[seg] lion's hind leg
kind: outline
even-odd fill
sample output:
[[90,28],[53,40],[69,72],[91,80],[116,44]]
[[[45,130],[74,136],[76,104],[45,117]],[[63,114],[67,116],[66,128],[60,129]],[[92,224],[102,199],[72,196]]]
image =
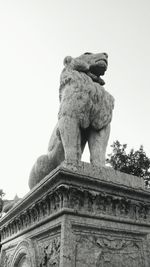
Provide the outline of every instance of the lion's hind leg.
[[48,154],[43,155],[38,158],[35,163],[31,171],[29,178],[29,188],[31,189],[38,183],[54,169],[64,160],[64,151],[62,143],[60,137],[58,133],[58,126],[57,124],[50,139],[48,149]]
[[57,124],[54,129],[51,137],[49,142],[48,149],[48,156],[50,163],[51,161],[55,169],[58,165],[60,165],[62,161],[63,161],[65,156],[64,155],[64,150],[62,142],[60,135],[60,133],[58,123]]

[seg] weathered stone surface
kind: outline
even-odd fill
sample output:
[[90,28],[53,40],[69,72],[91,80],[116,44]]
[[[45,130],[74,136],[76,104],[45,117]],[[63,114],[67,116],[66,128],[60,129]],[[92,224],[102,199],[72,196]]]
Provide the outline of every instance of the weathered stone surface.
[[70,171],[76,173],[78,177],[80,175],[88,177],[99,179],[99,180],[109,182],[113,184],[117,184],[123,186],[127,186],[131,188],[145,188],[145,186],[143,178],[131,175],[129,175],[125,173],[117,171],[110,167],[98,167],[85,162],[81,162],[77,164],[65,161],[61,164],[60,168],[67,171],[68,172]]
[[29,187],[32,188],[55,168],[64,160],[72,162],[80,162],[82,153],[84,149],[86,142],[88,142],[90,153],[90,160],[93,165],[98,166],[105,166],[105,154],[110,131],[110,124],[112,117],[112,113],[114,105],[114,98],[103,88],[104,82],[100,76],[104,74],[107,68],[108,55],[105,53],[94,54],[90,53],[86,53],[76,58],[66,57],[64,61],[65,68],[63,69],[60,80],[60,106],[58,118],[58,122],[54,130],[48,146],[48,154],[39,157],[32,169],[29,180]]
[[49,266],[54,266],[59,267],[60,265],[60,237],[56,237],[50,240],[44,240],[44,242],[38,242],[38,250],[40,253],[40,267]]
[[87,230],[76,234],[76,249],[77,253],[76,258],[76,266],[79,267],[101,266],[120,267],[132,266],[133,267],[140,267],[145,266],[145,262],[143,249],[142,238],[135,238],[133,234],[127,235],[121,235],[116,233],[110,232],[111,233],[101,231],[101,235],[97,232],[91,234],[89,230]]
[[[96,168],[89,164],[83,163],[79,165],[73,165],[65,163],[60,166],[52,172],[46,177],[34,188],[0,220],[0,231],[2,248],[1,255],[1,266],[6,267],[42,267],[46,266],[69,267],[97,267],[101,266],[108,267],[150,267],[150,192],[144,189],[138,177],[131,176],[115,171],[110,168]],[[129,179],[133,180],[133,183],[129,183]]]

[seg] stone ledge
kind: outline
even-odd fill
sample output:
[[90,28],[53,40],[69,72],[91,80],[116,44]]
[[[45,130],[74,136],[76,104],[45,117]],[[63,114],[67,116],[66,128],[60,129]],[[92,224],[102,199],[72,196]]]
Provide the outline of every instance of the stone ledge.
[[70,171],[78,175],[85,175],[86,177],[90,177],[98,179],[102,181],[109,182],[117,185],[121,185],[136,189],[144,189],[144,182],[143,178],[131,175],[129,175],[125,173],[117,171],[110,167],[97,167],[85,162],[81,162],[78,164],[63,162],[61,166],[63,170],[65,170]]

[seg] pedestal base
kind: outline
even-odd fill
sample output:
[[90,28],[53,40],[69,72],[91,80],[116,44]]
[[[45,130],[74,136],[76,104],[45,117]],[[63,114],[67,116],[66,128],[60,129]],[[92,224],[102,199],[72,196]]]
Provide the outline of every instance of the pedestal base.
[[110,168],[94,168],[89,164],[81,163],[81,166],[69,165],[63,164],[51,173],[27,195],[11,210],[0,220],[1,243],[2,247],[1,254],[1,266],[6,267],[53,267],[101,267],[150,267],[150,192],[143,187],[143,182],[140,178],[116,172]]

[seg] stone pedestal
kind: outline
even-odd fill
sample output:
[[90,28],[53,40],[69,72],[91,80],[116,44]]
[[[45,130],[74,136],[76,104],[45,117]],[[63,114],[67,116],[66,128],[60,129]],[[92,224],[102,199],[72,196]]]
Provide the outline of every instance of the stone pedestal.
[[15,206],[0,220],[1,243],[2,247],[1,252],[1,267],[8,267],[74,267],[150,267],[150,192],[144,189],[143,182],[141,178],[136,177],[117,172],[110,168],[95,168],[86,163],[81,163],[80,166],[62,164],[46,177]]

